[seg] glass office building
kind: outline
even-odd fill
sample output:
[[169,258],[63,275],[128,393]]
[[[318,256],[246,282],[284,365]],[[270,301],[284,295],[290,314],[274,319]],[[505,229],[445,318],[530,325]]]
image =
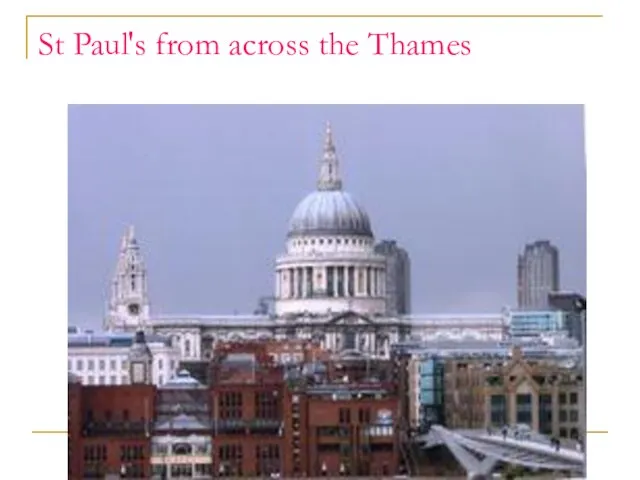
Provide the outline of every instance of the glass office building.
[[428,357],[421,360],[419,368],[419,392],[420,412],[419,414],[420,424],[444,424],[444,365],[442,361],[436,357]]
[[510,333],[512,337],[535,337],[547,333],[552,333],[562,331],[565,329],[563,313],[558,311],[539,311],[535,312],[529,311],[510,312]]

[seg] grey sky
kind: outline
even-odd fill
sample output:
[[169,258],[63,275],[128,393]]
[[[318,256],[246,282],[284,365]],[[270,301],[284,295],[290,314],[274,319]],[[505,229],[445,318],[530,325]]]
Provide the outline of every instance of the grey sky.
[[273,257],[283,250],[288,221],[296,203],[314,188],[325,120],[332,121],[346,191],[350,191],[368,210],[377,239],[396,238],[412,255],[413,309],[415,313],[496,312],[504,305],[516,305],[516,256],[526,242],[547,238],[560,248],[562,288],[586,291],[586,178],[582,106],[135,106],[71,106],[69,110],[69,322],[96,328],[101,322],[109,284],[115,265],[120,238],[128,224],[134,224],[148,267],[152,309],[157,313],[213,313],[252,312],[259,296],[273,293]]

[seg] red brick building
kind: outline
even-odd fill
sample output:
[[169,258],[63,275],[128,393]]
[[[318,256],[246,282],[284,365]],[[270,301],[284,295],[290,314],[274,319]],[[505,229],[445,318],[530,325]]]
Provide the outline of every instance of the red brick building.
[[88,478],[103,478],[107,475],[120,475],[126,478],[150,478],[150,441],[154,410],[155,387],[150,385],[88,386],[78,386],[70,384],[69,406],[70,470],[69,476],[73,479]]
[[181,372],[176,383],[157,388],[150,385],[108,386],[82,386],[71,381],[69,385],[69,478],[101,478],[110,473],[129,478],[175,478],[262,477],[278,474],[283,477],[390,476],[404,470],[400,435],[402,422],[399,388],[394,378],[397,374],[392,362],[371,361],[361,358],[345,358],[329,361],[320,353],[303,354],[301,363],[278,364],[274,351],[287,352],[271,342],[226,344],[217,349],[211,364],[211,386],[201,385],[186,372]]
[[82,437],[82,387],[80,379],[69,373],[68,376],[68,474],[69,479],[81,478],[83,470]]

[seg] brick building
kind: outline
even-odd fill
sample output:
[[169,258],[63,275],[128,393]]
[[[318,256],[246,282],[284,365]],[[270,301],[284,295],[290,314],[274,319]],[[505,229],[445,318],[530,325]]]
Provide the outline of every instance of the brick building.
[[69,478],[75,479],[86,478],[103,478],[107,475],[121,475],[127,478],[149,478],[151,474],[149,461],[150,453],[150,436],[154,414],[155,387],[151,385],[85,386],[71,381],[69,388]]
[[[306,348],[274,346],[272,342],[245,343],[220,345],[215,354],[210,369],[211,386],[204,385],[184,371],[160,388],[147,384],[116,386],[83,386],[69,379],[69,478],[103,478],[109,474],[132,478],[190,478],[284,476],[376,476],[393,475],[404,470],[400,440],[401,420],[397,371],[391,362],[367,360],[357,357],[328,361],[326,356]],[[293,361],[283,364],[277,355],[303,352],[299,362]]]

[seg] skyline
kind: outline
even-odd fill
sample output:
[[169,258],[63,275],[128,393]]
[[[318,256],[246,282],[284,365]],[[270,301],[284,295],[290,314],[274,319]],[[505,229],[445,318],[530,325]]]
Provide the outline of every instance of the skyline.
[[151,306],[155,313],[196,314],[252,313],[260,296],[273,294],[273,260],[283,250],[288,221],[297,203],[314,189],[325,121],[332,122],[345,190],[353,194],[369,213],[377,240],[395,239],[411,257],[413,313],[490,313],[516,304],[516,261],[525,244],[547,238],[560,249],[561,289],[586,291],[586,179],[584,151],[583,112],[582,106],[208,106],[69,106],[69,323],[89,327],[100,326],[121,238],[128,224],[134,224],[148,269]]

